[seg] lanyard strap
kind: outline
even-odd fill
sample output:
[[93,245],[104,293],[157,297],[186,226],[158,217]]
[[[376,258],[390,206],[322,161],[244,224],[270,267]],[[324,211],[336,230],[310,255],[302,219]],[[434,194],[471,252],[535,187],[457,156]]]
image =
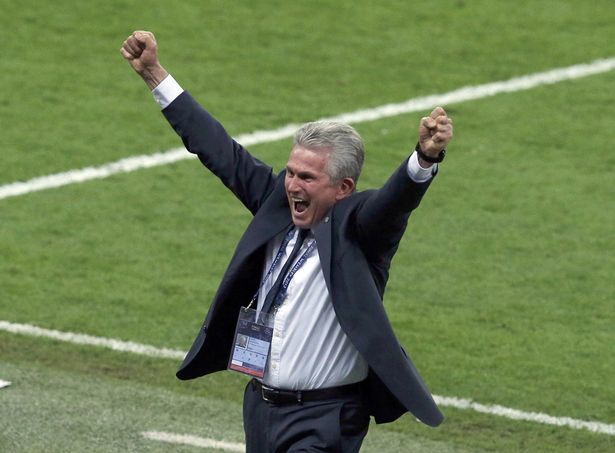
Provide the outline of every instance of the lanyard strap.
[[292,238],[294,234],[295,227],[291,226],[286,235],[275,256],[269,269],[256,291],[250,303],[247,308],[251,307],[257,298],[264,284],[269,278],[274,270],[278,265],[285,250],[288,244]]
[[315,248],[316,242],[315,240],[312,240],[306,250],[296,263],[290,270],[283,281],[279,291],[274,300],[272,306],[274,309],[280,306],[285,298],[287,293],[288,288],[292,279],[297,271],[303,266]]

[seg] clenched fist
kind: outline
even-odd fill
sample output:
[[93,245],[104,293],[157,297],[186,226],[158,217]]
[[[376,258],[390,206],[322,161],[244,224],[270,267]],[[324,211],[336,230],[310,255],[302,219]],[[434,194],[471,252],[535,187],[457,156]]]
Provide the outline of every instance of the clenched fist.
[[157,53],[157,44],[154,36],[151,32],[145,31],[134,31],[123,43],[120,52],[125,59],[129,62],[132,67],[143,79],[147,84],[150,89],[154,88],[169,74],[160,64]]
[[445,111],[442,107],[436,107],[431,113],[429,117],[422,118],[419,125],[419,141],[422,151],[428,156],[433,157],[437,157],[441,150],[445,148],[453,137],[453,121],[447,115]]

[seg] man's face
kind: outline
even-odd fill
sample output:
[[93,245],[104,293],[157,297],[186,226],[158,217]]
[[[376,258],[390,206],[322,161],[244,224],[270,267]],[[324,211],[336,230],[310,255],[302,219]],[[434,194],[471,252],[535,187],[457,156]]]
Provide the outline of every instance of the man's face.
[[332,206],[338,201],[350,195],[354,189],[354,181],[350,178],[345,178],[336,183],[332,182],[330,177],[326,171],[330,150],[311,150],[296,144],[291,151],[286,168],[285,187],[292,215],[293,223],[299,228],[309,228],[320,222]]

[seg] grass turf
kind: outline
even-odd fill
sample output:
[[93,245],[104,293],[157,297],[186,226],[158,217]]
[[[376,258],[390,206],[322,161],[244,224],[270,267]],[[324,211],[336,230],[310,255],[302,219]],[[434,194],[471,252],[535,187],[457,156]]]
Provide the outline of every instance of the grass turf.
[[[145,89],[117,52],[123,38],[134,28],[150,28],[158,34],[164,64],[236,134],[328,115],[614,55],[611,2],[530,2],[431,2],[432,9],[397,1],[379,5],[333,2],[226,6],[188,2],[172,8],[156,2],[136,15],[119,13],[125,3],[86,4],[6,5],[10,26],[0,30],[8,49],[0,64],[0,82],[8,89],[0,102],[2,183],[177,146],[179,142],[164,122]],[[613,332],[611,269],[613,265],[612,205],[615,159],[608,153],[614,109],[608,94],[615,78],[612,73],[448,107],[456,126],[456,136],[440,174],[415,216],[393,266],[386,302],[395,329],[434,392],[533,411],[613,423]],[[240,234],[249,219],[245,211],[192,161],[6,200],[0,203],[0,319],[185,349],[196,332]],[[242,381],[226,373],[188,384],[173,381],[174,364],[1,334],[0,379],[21,381],[24,373],[50,373],[53,382],[106,379],[105,388],[134,388],[153,378],[153,393],[168,391],[195,398],[211,396],[237,405]],[[427,451],[520,451],[606,451],[613,445],[610,437],[446,409],[447,423],[436,431],[412,423],[410,418],[369,432],[378,439],[377,432],[408,434]],[[361,188],[379,186],[414,143],[419,113],[356,126],[366,139],[368,153]],[[5,440],[19,446],[69,441],[37,438],[27,416],[17,417],[16,405],[2,405],[2,419],[11,420]],[[253,147],[254,153],[280,168],[288,153],[289,141]],[[110,451],[114,444],[90,436],[85,417],[74,437],[90,450]],[[65,408],[69,427],[87,404],[75,400],[64,406],[52,399],[39,422],[52,417],[53,403]],[[37,408],[35,393],[18,397],[25,415]],[[400,451],[392,444],[379,451]]]

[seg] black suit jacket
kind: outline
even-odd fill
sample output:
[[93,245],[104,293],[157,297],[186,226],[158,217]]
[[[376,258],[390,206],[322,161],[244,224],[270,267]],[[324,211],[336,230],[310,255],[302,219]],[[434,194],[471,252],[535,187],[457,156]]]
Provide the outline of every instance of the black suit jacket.
[[[377,423],[391,422],[408,410],[427,425],[438,426],[443,418],[423,380],[397,340],[383,307],[383,297],[391,261],[406,227],[410,212],[417,207],[430,182],[415,184],[406,174],[407,159],[393,174],[381,189],[358,192],[336,203],[326,218],[313,229],[326,283],[341,327],[369,365],[368,390],[371,412]],[[239,307],[248,304],[259,285],[267,242],[291,224],[291,215],[284,187],[284,171],[276,176],[271,168],[252,156],[229,136],[221,125],[185,91],[162,112],[182,139],[187,149],[198,157],[237,197],[250,211],[254,217],[240,240],[208,312],[204,323],[177,374],[180,379],[191,379],[227,368]]]

